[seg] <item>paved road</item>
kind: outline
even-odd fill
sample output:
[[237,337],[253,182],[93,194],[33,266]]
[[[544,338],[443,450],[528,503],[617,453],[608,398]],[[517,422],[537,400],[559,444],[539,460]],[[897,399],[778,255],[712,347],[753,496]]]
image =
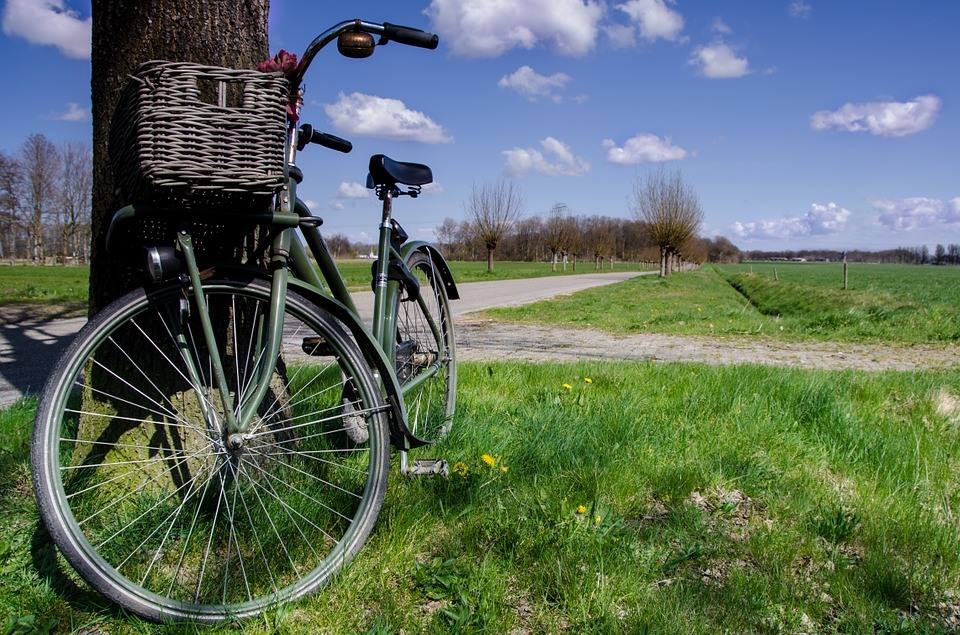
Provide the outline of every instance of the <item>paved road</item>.
[[[0,312],[0,408],[8,405],[26,394],[35,394],[41,390],[48,374],[63,351],[86,319],[51,316],[38,317],[9,307]],[[498,306],[513,306],[623,280],[641,274],[625,271],[599,274],[586,274],[518,280],[459,284],[462,299],[451,304],[455,316]],[[369,320],[372,313],[372,292],[355,294],[355,300],[364,319]]]

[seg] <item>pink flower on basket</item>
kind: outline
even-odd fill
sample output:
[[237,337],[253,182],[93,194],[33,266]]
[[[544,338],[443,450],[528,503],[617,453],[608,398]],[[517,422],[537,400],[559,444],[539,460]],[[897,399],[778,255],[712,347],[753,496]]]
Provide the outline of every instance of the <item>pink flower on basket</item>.
[[281,72],[286,75],[290,75],[296,70],[297,64],[297,54],[281,49],[277,55],[272,59],[265,60],[257,65],[257,70],[264,72]]

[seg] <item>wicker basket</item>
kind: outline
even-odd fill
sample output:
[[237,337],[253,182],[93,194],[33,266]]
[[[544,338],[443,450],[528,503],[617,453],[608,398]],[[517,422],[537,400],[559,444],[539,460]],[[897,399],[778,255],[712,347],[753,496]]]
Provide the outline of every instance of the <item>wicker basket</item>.
[[118,103],[111,128],[110,151],[118,191],[125,203],[142,202],[191,208],[236,208],[240,211],[264,208],[283,183],[283,171],[288,83],[280,74],[151,60],[140,66],[127,85]]

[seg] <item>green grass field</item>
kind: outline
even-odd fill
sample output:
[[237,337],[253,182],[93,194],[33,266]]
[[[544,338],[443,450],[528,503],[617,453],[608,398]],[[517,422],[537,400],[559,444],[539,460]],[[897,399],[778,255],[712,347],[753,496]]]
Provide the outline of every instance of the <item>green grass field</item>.
[[[935,633],[960,628],[960,373],[910,373],[818,372],[748,366],[719,368],[693,364],[593,363],[589,364],[463,364],[457,428],[437,451],[455,466],[450,479],[403,479],[394,472],[381,518],[370,542],[341,577],[318,595],[238,626],[245,632],[413,633],[418,632],[662,632],[679,633],[772,632]],[[0,494],[0,611],[7,634],[45,630],[126,633],[192,631],[181,627],[157,628],[120,614],[64,571],[38,526],[26,459],[33,404],[24,401],[0,414],[0,473],[6,486]]]
[[850,290],[842,291],[842,265],[779,263],[775,280],[772,265],[745,265],[703,268],[699,271],[676,274],[666,279],[645,277],[552,300],[519,307],[490,310],[488,314],[495,318],[575,327],[589,326],[616,333],[654,333],[763,337],[792,340],[804,339],[905,343],[948,343],[960,341],[960,267],[926,267],[866,265],[850,265]]
[[54,305],[67,308],[86,309],[88,290],[89,268],[85,266],[45,266],[15,265],[13,266],[0,266],[0,306],[14,304]]
[[[0,305],[18,304],[53,305],[86,308],[89,272],[89,266],[52,266],[38,267],[22,265],[18,266],[0,266]],[[516,262],[497,262],[492,273],[486,272],[486,262],[451,261],[450,266],[456,282],[466,282],[526,278],[596,272],[591,263],[580,263],[575,271],[570,265],[564,273],[559,267],[557,272],[552,271],[550,263]],[[371,260],[345,260],[338,264],[350,290],[369,289],[371,277]],[[614,270],[651,268],[650,264],[619,263]]]

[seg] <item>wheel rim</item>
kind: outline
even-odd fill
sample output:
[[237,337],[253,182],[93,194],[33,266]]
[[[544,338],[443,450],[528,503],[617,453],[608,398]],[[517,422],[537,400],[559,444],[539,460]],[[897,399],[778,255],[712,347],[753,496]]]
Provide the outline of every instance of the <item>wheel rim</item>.
[[[247,615],[311,591],[349,560],[365,539],[379,510],[386,473],[387,452],[381,403],[359,353],[329,318],[316,318],[304,302],[290,297],[284,332],[283,362],[248,434],[238,440],[221,432],[224,415],[195,316],[181,320],[181,302],[173,292],[131,308],[119,328],[103,329],[75,359],[58,388],[47,435],[46,487],[54,536],[71,562],[97,589],[135,611],[153,618],[219,619]],[[252,377],[263,361],[255,354],[268,304],[264,288],[242,292],[228,285],[205,290],[211,313],[221,319],[218,331],[230,388],[238,404],[251,392]],[[367,438],[359,444],[345,434],[345,427],[364,426]],[[181,352],[186,348],[203,386],[198,390]],[[173,333],[187,335],[180,343]]]

